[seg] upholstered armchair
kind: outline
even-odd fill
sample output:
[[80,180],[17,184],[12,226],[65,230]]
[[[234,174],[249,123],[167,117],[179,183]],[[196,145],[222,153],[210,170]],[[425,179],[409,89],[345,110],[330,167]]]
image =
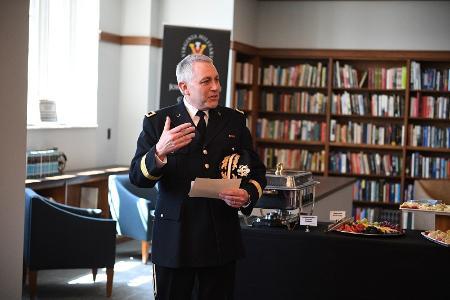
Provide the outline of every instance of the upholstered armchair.
[[25,223],[24,246],[24,280],[28,276],[30,295],[32,299],[36,296],[38,270],[57,269],[76,269],[81,268],[92,269],[94,282],[95,281],[98,268],[106,268],[107,277],[106,292],[107,296],[111,297],[114,270],[116,242],[115,221],[113,220],[100,218],[101,210],[84,209],[63,205],[49,200],[26,187],[25,192]]
[[109,205],[112,218],[117,221],[117,234],[141,241],[141,247],[142,261],[145,265],[148,261],[149,249],[151,243],[154,215],[155,204],[158,191],[154,188],[139,188],[133,185],[129,180],[128,174],[123,174],[119,175],[110,175],[108,181],[108,187],[109,191],[108,196]]

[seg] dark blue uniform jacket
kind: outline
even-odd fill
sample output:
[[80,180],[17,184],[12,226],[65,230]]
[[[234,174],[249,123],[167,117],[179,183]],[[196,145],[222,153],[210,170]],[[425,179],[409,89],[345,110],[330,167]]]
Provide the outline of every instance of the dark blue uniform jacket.
[[265,167],[254,151],[250,133],[245,123],[245,115],[232,109],[220,106],[209,111],[208,124],[204,143],[200,145],[198,133],[190,144],[167,156],[167,164],[161,168],[156,168],[155,146],[161,136],[167,115],[171,120],[171,128],[187,122],[193,123],[183,103],[184,102],[147,114],[143,122],[143,129],[137,141],[137,149],[130,168],[130,181],[140,187],[154,187],[158,182],[159,197],[156,205],[152,247],[152,260],[155,264],[167,267],[191,267],[218,266],[241,258],[244,254],[237,209],[230,207],[223,200],[204,198],[189,198],[188,193],[192,182],[196,177],[211,178],[220,178],[220,163],[225,156],[244,151],[248,154],[250,171],[247,177],[242,180],[241,187],[250,194],[251,204],[245,208],[241,208],[242,213],[248,215],[261,195],[266,184]]

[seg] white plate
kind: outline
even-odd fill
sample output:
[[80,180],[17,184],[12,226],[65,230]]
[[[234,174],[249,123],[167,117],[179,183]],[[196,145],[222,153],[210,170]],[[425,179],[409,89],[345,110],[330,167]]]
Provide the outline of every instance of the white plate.
[[432,238],[427,235],[426,232],[421,232],[421,235],[427,239],[435,243],[442,245],[446,247],[450,247],[450,244],[447,244],[443,242]]

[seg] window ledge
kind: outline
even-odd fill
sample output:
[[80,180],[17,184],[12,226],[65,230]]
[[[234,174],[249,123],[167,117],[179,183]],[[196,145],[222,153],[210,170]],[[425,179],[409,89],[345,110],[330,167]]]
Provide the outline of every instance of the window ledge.
[[27,130],[32,130],[51,129],[71,129],[98,128],[98,124],[62,124],[47,122],[41,122],[43,123],[31,124],[27,124]]

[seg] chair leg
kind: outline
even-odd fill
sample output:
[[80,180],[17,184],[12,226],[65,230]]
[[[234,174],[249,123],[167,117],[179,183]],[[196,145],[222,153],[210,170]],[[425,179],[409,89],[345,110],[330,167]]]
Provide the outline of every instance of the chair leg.
[[28,270],[28,278],[29,282],[30,298],[31,300],[35,299],[37,290],[37,271],[34,271]]
[[143,264],[147,264],[149,253],[149,242],[145,241],[141,241],[141,248],[142,262]]
[[107,296],[108,298],[111,297],[112,293],[113,282],[114,270],[113,268],[107,268],[106,272],[107,276],[107,280],[106,289]]
[[97,268],[93,268],[92,270],[93,280],[95,282],[97,274]]

